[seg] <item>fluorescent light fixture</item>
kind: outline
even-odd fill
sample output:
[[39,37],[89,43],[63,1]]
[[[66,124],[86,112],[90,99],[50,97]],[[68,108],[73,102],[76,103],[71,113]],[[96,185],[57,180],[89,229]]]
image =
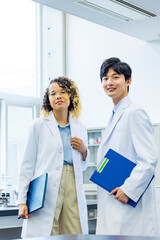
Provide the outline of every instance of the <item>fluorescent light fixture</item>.
[[125,21],[138,20],[146,19],[147,18],[156,16],[155,14],[148,11],[130,3],[126,1],[122,0],[82,0],[74,2],[80,5],[102,13],[114,18]]

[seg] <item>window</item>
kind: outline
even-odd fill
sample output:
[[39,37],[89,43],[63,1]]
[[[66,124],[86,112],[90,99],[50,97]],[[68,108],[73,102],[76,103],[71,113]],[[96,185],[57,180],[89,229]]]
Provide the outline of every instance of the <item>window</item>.
[[28,96],[37,97],[38,94],[36,86],[37,82],[36,75],[36,3],[30,0],[8,0],[6,1],[1,1],[0,14],[0,27],[1,31],[0,46],[0,91]]
[[6,175],[10,177],[12,184],[17,185],[18,181],[18,171],[19,165],[22,155],[25,143],[25,139],[29,126],[34,118],[38,117],[40,109],[40,100],[37,98],[31,98],[13,95],[11,93],[9,96],[3,95],[4,99],[0,101],[0,175]]
[[7,146],[8,150],[6,166],[7,171],[7,175],[11,177],[11,180],[12,184],[17,185],[18,183],[18,176],[17,171],[12,170],[16,167],[14,166],[19,166],[23,151],[25,143],[25,138],[27,134],[28,128],[28,127],[32,121],[33,117],[34,108],[32,107],[26,107],[12,106],[8,106],[8,119],[7,124],[8,122],[7,130],[8,128]]
[[[49,81],[53,78],[61,75],[65,75],[65,44],[64,40],[65,30],[65,14],[57,10],[40,5],[31,0],[9,0],[1,2],[0,15],[0,27],[1,31],[0,48],[0,62],[1,66],[0,71],[0,176],[8,176],[12,184],[17,185],[18,181],[18,172],[20,160],[21,160],[25,143],[25,138],[29,126],[32,120],[39,116],[42,95],[43,95]],[[41,60],[43,57],[43,65],[41,65]]]
[[0,103],[0,176],[9,176],[11,184],[18,185],[18,170],[23,151],[25,140],[30,123],[34,118],[39,116],[40,104],[40,77],[38,73],[39,65],[38,67],[39,59],[37,62],[37,56],[39,56],[39,51],[37,46],[39,46],[38,40],[39,30],[37,26],[39,22],[38,15],[39,10],[37,4],[30,0],[9,0],[1,2],[0,15],[0,27],[1,31],[0,46]]

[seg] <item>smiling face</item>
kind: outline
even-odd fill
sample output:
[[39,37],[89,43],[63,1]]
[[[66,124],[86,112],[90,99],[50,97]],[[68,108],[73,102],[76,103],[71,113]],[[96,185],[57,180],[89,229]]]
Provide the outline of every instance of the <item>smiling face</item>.
[[57,82],[53,82],[55,83],[52,83],[49,89],[49,98],[50,104],[53,110],[53,112],[61,111],[68,112],[68,108],[70,104],[70,96],[65,89],[59,86]]
[[131,78],[130,78],[127,80],[125,80],[125,76],[123,74],[119,74],[115,72],[112,68],[110,68],[107,74],[102,79],[102,81],[103,87],[107,95],[112,98],[114,105],[118,104],[118,102],[126,96],[128,95],[128,93],[127,89],[131,82]]

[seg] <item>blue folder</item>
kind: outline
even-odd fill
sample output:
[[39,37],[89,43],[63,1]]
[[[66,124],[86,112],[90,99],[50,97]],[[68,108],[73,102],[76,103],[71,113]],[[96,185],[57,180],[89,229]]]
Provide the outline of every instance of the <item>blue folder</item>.
[[45,173],[34,179],[30,182],[29,189],[27,195],[27,200],[28,212],[29,214],[35,211],[44,207],[44,204],[46,189],[48,177],[48,173]]
[[[26,203],[28,207],[28,212],[29,214],[44,207],[44,205],[46,190],[48,177],[48,173],[45,173],[36,178],[31,181],[29,185],[29,189],[27,193],[27,203]],[[19,219],[22,217],[18,216],[18,220]]]
[[[110,192],[117,187],[119,187],[124,184],[125,180],[129,177],[133,169],[136,165],[136,164],[131,161],[118,153],[111,149],[109,149],[104,158],[100,163],[90,178],[90,180],[106,190]],[[128,204],[129,204],[133,207],[136,207],[137,204],[144,193],[155,176],[153,175],[147,187],[143,193],[140,197],[137,202],[135,202],[131,199],[129,199]]]

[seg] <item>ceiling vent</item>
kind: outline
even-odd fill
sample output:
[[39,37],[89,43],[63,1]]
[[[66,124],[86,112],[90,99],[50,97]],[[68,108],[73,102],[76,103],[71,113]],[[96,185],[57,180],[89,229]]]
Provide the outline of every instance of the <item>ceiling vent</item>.
[[152,12],[151,12],[136,5],[135,5],[123,0],[81,0],[74,2],[81,5],[81,6],[89,8],[93,10],[101,13],[116,19],[124,21],[140,20],[153,17],[154,17],[158,16]]

